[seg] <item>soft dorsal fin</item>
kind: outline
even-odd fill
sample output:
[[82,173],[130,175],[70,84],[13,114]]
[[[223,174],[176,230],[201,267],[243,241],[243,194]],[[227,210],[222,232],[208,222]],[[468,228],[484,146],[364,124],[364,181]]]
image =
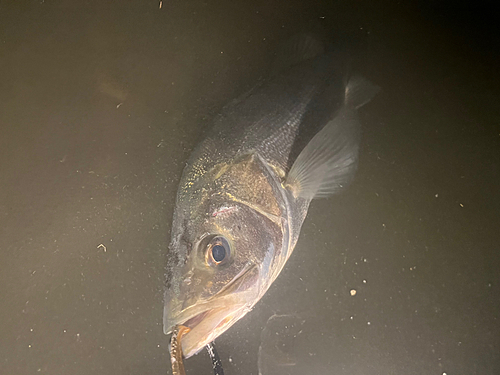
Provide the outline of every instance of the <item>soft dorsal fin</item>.
[[325,47],[323,43],[316,38],[313,34],[304,33],[302,34],[296,34],[280,47],[277,53],[272,69],[272,76],[278,75],[286,71],[292,67],[303,62],[304,61],[312,59],[325,53]]
[[323,129],[316,134],[297,157],[286,179],[286,186],[292,190],[295,196],[307,199],[326,197],[339,191],[352,180],[357,164],[360,133],[360,129],[356,109],[364,105],[378,92],[379,88],[359,77],[353,77],[346,86],[344,103],[333,119],[328,122]]

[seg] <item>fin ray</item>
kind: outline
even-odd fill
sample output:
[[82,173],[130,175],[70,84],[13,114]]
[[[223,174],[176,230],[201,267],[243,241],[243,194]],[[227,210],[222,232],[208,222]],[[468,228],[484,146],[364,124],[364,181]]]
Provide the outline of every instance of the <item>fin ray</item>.
[[341,190],[350,183],[354,175],[357,165],[360,134],[360,128],[356,109],[367,103],[375,94],[379,90],[377,86],[371,84],[359,77],[353,77],[345,88],[345,100],[343,105],[332,120],[327,123],[322,130],[316,134],[297,157],[287,177],[285,185],[291,189],[295,195],[306,199],[321,198],[331,195]]

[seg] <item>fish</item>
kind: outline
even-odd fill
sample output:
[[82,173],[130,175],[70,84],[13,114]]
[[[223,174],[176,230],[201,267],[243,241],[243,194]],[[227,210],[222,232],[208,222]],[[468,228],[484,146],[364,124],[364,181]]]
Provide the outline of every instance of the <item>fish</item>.
[[226,331],[250,311],[266,292],[281,272],[295,247],[312,199],[327,197],[344,190],[352,180],[358,163],[360,128],[357,110],[371,100],[380,88],[359,76],[349,75],[342,58],[343,54],[327,48],[317,39],[308,35],[302,35],[292,39],[279,50],[269,78],[261,81],[248,92],[227,104],[213,120],[213,126],[205,138],[193,151],[183,171],[177,193],[166,270],[163,325],[165,334],[169,334],[177,326],[182,325],[191,329],[183,337],[182,348],[185,358],[189,358]]

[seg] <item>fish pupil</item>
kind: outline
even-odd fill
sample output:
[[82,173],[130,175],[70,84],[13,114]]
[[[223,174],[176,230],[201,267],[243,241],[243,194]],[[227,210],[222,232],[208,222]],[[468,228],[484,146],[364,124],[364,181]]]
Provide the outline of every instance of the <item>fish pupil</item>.
[[224,247],[221,245],[216,245],[212,247],[212,256],[215,262],[222,262],[224,259],[226,255],[226,251]]

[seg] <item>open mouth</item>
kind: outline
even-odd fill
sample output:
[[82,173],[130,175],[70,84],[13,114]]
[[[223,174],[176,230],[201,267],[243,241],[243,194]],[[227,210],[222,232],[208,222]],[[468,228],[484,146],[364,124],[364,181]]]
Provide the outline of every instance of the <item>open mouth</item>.
[[250,308],[257,299],[258,289],[258,276],[259,274],[257,265],[249,264],[236,278],[208,300],[201,303],[197,303],[184,310],[169,322],[169,329],[172,329],[174,325],[182,325],[190,328],[190,331],[183,336],[182,343],[182,350],[185,357],[188,358],[198,352],[207,344],[214,340],[244,315],[248,312]]
[[221,334],[227,330],[228,328],[248,311],[245,304],[235,305],[207,310],[185,321],[182,325],[190,328],[190,331],[183,336],[182,343],[182,349],[185,359],[199,352],[204,346],[213,341]]
[[[197,315],[183,323],[182,325],[188,327],[191,331],[195,329],[199,325],[203,322],[210,320],[213,324],[213,330],[217,330],[221,328],[230,321],[235,311],[239,310],[246,305],[239,305],[226,308],[218,308],[205,311]],[[219,320],[218,324],[215,320]]]
[[208,314],[213,310],[207,310],[197,315],[192,318],[188,319],[187,321],[182,324],[183,325],[191,329],[191,330],[195,327],[205,318],[207,314]]
[[238,309],[244,305],[248,305],[256,291],[256,280],[258,277],[258,267],[253,264],[248,264],[232,281],[224,287],[216,294],[209,299],[202,303],[197,303],[189,307],[177,315],[175,325],[183,325],[193,329],[208,316],[213,314],[217,311],[227,310],[228,314],[232,310]]

